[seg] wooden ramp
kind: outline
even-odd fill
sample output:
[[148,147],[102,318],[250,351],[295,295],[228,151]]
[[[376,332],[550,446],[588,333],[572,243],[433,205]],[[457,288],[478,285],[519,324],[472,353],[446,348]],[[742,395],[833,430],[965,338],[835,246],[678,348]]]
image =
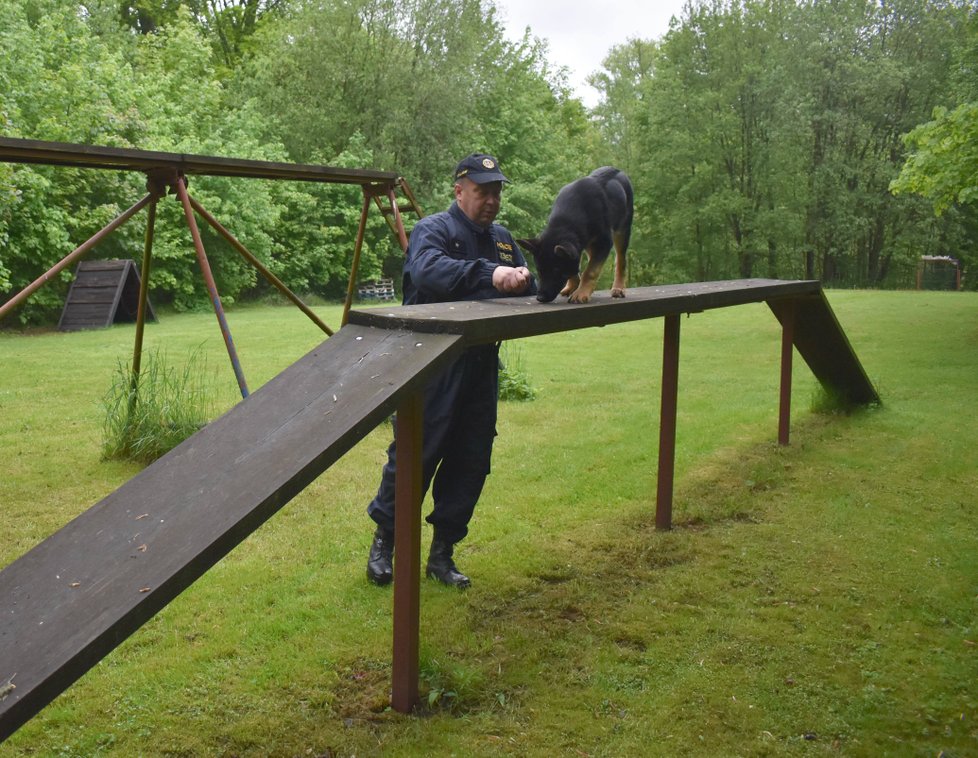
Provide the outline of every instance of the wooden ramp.
[[354,326],[344,328],[283,373],[0,572],[0,694],[7,683],[13,684],[0,703],[0,741],[7,737],[186,588],[394,411],[397,394],[418,386],[456,354],[461,342],[455,335],[424,335]]
[[[878,398],[823,296],[817,281],[746,280],[631,289],[623,301],[600,291],[588,305],[541,304],[531,297],[353,311],[348,325],[279,376],[0,572],[0,740],[5,739],[230,551],[396,409],[400,409],[397,428],[399,456],[397,563],[395,570],[393,707],[408,712],[417,701],[418,602],[420,521],[419,456],[414,454],[420,433],[420,394],[426,380],[468,345],[663,316],[677,328],[681,314],[755,302],[767,302],[790,331],[800,352],[821,382],[856,403],[877,402]],[[663,477],[661,450],[668,437],[660,432],[660,481]],[[411,459],[401,480],[402,457]]]

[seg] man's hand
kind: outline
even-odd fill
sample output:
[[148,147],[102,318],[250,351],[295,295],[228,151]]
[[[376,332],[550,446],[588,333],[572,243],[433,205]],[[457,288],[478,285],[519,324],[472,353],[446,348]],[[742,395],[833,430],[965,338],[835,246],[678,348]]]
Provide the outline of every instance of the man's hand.
[[526,290],[530,284],[531,276],[527,267],[513,267],[500,265],[495,268],[492,275],[492,283],[495,289],[504,294],[518,294]]

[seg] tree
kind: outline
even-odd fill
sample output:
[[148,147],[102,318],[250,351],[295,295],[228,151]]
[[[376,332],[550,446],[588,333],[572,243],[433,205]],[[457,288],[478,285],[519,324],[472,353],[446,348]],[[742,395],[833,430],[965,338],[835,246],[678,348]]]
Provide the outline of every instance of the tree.
[[[152,35],[136,36],[106,22],[104,16],[61,3],[35,0],[15,6],[1,5],[0,56],[8,134],[55,141],[282,160],[285,152],[265,133],[264,124],[248,103],[228,103],[216,74],[211,47],[190,15],[182,10],[172,24]],[[0,194],[0,211],[4,211],[0,237],[0,266],[4,288],[12,294],[33,281],[144,193],[145,176],[131,173],[20,165],[6,173],[11,190]],[[194,252],[179,205],[169,198],[161,202],[154,252],[153,297],[187,308],[208,300],[197,270]],[[192,189],[197,198],[220,218],[234,217],[234,232],[262,259],[272,254],[272,232],[280,209],[266,187],[225,178],[199,178]],[[203,229],[218,285],[229,301],[255,285],[255,273],[215,235]],[[64,271],[59,279],[38,291],[17,314],[23,322],[53,319],[60,310],[72,271]],[[143,245],[143,230],[138,222],[123,226],[100,244],[97,255],[111,258],[138,258]]]
[[[790,0],[713,0],[691,3],[643,66],[636,66],[638,46],[615,49],[603,87],[607,100],[598,113],[618,159],[632,164],[643,233],[649,233],[654,256],[644,268],[654,277],[703,279],[719,276],[804,276],[842,284],[880,286],[904,275],[920,244],[935,232],[912,197],[896,198],[887,190],[904,159],[903,135],[948,94],[949,56],[960,36],[963,3],[929,0],[891,0],[880,4],[854,0],[794,2]],[[949,224],[941,233],[946,239],[961,237]]]
[[978,57],[978,13],[972,11],[964,24],[964,38],[955,51],[952,76],[954,107],[939,106],[934,109],[931,120],[917,126],[904,137],[909,154],[898,178],[893,181],[890,188],[897,193],[915,193],[932,200],[936,214],[941,215],[956,205],[978,205],[978,80],[975,76],[974,62]]
[[284,12],[288,0],[123,0],[119,7],[120,18],[127,26],[142,34],[155,34],[176,21],[182,9],[187,10],[210,38],[225,65],[231,67],[239,61],[249,38],[254,34],[261,19],[267,15]]
[[906,141],[911,152],[898,178],[890,186],[896,192],[915,192],[933,200],[935,212],[940,215],[956,204],[971,204],[978,201],[978,102],[963,103],[952,110],[942,107],[935,108],[933,120],[917,127],[907,134]]
[[492,5],[478,0],[355,0],[349,3],[323,2],[297,7],[292,15],[276,20],[259,32],[260,44],[235,78],[234,91],[252,93],[269,123],[274,124],[293,161],[309,162],[317,155],[342,154],[352,134],[360,134],[377,167],[395,170],[409,178],[424,208],[442,208],[447,202],[451,168],[462,154],[479,150],[496,154],[515,180],[503,211],[531,227],[542,223],[557,188],[590,162],[587,152],[594,133],[581,108],[561,93],[559,72],[550,72],[543,62],[544,47],[528,39],[515,44],[506,40]]

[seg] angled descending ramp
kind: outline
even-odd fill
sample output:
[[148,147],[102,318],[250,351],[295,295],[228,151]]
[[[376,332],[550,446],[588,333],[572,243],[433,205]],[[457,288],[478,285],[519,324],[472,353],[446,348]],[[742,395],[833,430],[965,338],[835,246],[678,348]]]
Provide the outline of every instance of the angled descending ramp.
[[880,402],[879,395],[864,370],[857,356],[823,293],[820,287],[817,292],[791,297],[771,298],[766,303],[784,327],[791,321],[794,346],[825,389],[836,394],[845,404],[852,405],[875,404]]
[[192,583],[326,469],[394,410],[401,395],[417,388],[462,347],[455,335],[423,335],[364,327],[346,327],[249,397],[0,572],[0,689],[0,715],[0,741],[6,738]]

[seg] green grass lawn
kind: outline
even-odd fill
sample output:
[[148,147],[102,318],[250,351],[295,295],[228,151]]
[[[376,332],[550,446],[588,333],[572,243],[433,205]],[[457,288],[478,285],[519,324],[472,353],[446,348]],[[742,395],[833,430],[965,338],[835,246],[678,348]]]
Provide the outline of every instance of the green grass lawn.
[[[516,346],[538,396],[532,403],[502,403],[492,474],[457,561],[474,582],[466,594],[422,581],[421,660],[424,713],[408,717],[389,710],[392,591],[367,585],[363,571],[372,528],[364,510],[376,487],[391,429],[377,429],[193,586],[0,746],[0,756],[40,755],[307,756],[577,756],[978,755],[978,452],[978,294],[830,291],[827,297],[885,404],[850,416],[812,413],[817,384],[796,355],[791,446],[776,446],[780,326],[763,304],[714,311],[683,318],[673,531],[654,530],[662,320],[651,320],[521,340]],[[118,326],[89,333],[0,334],[0,566],[9,563],[136,473],[135,465],[100,461],[102,398],[119,361],[129,360],[134,328]],[[295,309],[269,306],[233,309],[228,318],[252,390],[319,343],[323,334]],[[147,347],[162,348],[175,363],[197,350],[206,356],[218,406],[233,405],[238,393],[213,314],[164,315],[147,329]],[[318,314],[336,328],[340,309],[324,305]]]

